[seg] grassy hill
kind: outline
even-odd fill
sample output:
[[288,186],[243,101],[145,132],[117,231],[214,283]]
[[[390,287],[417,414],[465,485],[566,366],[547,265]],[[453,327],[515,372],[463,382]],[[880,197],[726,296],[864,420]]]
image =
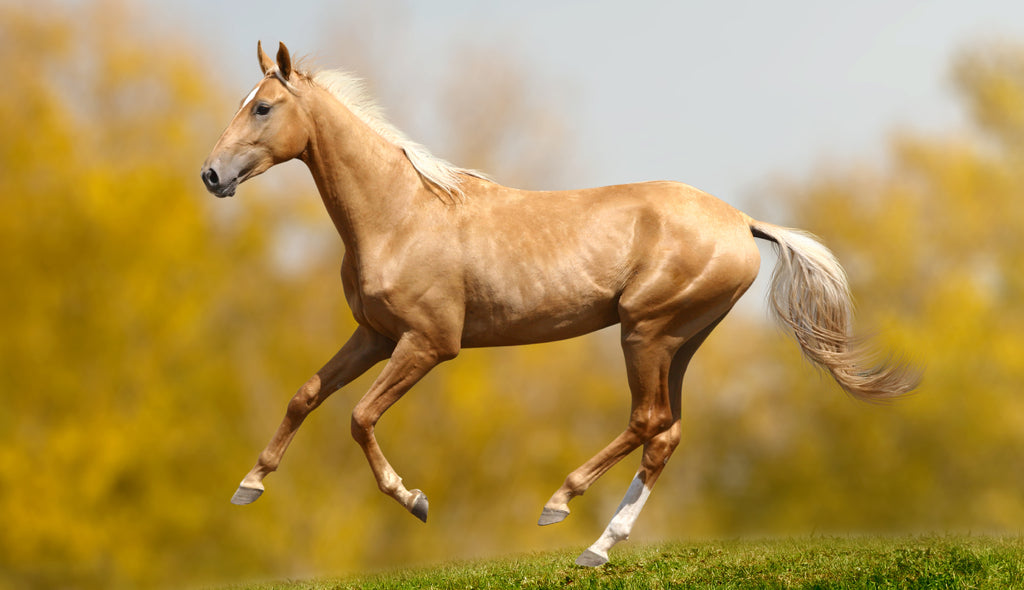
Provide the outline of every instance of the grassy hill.
[[425,589],[571,588],[575,589],[752,588],[1024,588],[1024,538],[1005,536],[929,536],[925,537],[835,537],[770,540],[739,540],[677,543],[634,547],[621,547],[612,553],[612,561],[601,568],[591,569],[573,565],[578,550],[518,556],[501,560],[453,563],[427,569],[401,570],[360,577],[291,582],[277,582],[235,587],[231,590],[260,590]]

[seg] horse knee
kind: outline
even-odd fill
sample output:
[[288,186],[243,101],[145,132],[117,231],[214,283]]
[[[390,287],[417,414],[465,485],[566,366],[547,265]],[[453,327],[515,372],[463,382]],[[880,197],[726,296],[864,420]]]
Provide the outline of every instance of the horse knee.
[[573,472],[568,475],[564,481],[563,487],[568,493],[569,499],[583,494],[587,487],[587,477],[583,475]]

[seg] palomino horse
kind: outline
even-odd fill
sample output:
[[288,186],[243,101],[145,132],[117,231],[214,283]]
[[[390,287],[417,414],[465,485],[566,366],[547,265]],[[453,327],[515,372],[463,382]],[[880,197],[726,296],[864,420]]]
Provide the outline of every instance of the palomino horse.
[[201,170],[206,189],[218,197],[232,196],[240,183],[280,163],[297,157],[307,165],[345,248],[341,274],[345,294],[358,326],[348,341],[291,399],[282,423],[233,497],[234,504],[253,503],[264,491],[263,479],[278,468],[284,452],[306,416],[334,392],[386,358],[388,363],[352,412],[351,433],[364,452],[380,489],[425,522],[429,505],[423,492],[406,488],[378,445],[373,429],[383,413],[435,366],[456,356],[461,348],[537,343],[574,337],[619,323],[632,401],[628,427],[601,451],[569,475],[543,508],[539,525],[558,523],[569,514],[568,503],[621,459],[643,445],[641,464],[622,502],[601,537],[576,560],[589,567],[606,563],[608,549],[626,537],[679,440],[682,378],[692,355],[748,288],[760,269],[755,237],[775,242],[780,257],[769,292],[775,315],[795,337],[807,358],[828,371],[845,391],[862,400],[884,400],[912,390],[917,384],[917,374],[901,363],[872,364],[850,338],[851,308],[845,273],[828,250],[808,234],[758,221],[707,194],[680,183],[658,182],[559,192],[528,192],[501,186],[481,175],[437,159],[385,121],[358,81],[340,72],[308,73],[295,68],[283,43],[274,62],[258,45],[259,64],[265,76],[246,97]]

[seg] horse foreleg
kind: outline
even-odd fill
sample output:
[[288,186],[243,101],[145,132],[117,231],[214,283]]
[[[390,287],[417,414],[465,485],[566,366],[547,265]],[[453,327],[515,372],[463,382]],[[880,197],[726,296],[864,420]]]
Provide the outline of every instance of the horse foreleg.
[[425,523],[429,505],[425,494],[417,489],[409,490],[402,484],[402,480],[386,459],[374,435],[374,427],[384,412],[396,402],[417,382],[436,365],[455,356],[455,349],[446,350],[430,343],[423,338],[412,333],[406,333],[398,343],[389,361],[369,390],[353,409],[351,428],[353,437],[363,450],[381,491],[391,497]]
[[264,491],[263,479],[278,468],[284,453],[304,419],[330,395],[390,355],[395,343],[377,333],[360,326],[340,350],[311,378],[301,387],[288,404],[286,414],[271,441],[260,454],[256,464],[240,484],[231,501],[235,504],[242,505],[254,502]]

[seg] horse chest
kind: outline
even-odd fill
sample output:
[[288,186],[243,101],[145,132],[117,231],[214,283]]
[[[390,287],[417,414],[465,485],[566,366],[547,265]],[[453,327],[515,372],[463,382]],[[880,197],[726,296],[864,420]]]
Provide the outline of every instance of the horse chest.
[[448,283],[442,280],[434,273],[415,273],[403,272],[404,266],[382,264],[370,265],[357,265],[346,260],[342,269],[343,285],[348,303],[357,322],[395,340],[411,327],[422,329],[430,326],[432,330],[447,331],[458,328],[456,318],[461,317],[461,313],[445,313],[446,309],[461,308],[461,296],[445,287]]

